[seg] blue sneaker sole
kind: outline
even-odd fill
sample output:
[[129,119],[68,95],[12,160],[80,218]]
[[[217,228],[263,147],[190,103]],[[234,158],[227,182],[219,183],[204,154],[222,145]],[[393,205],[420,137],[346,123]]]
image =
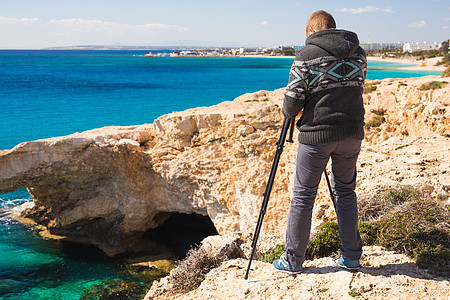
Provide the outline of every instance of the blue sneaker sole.
[[284,269],[278,269],[274,266],[272,265],[273,268],[277,271],[293,275],[301,273],[303,270],[303,269],[296,271],[292,271]]
[[337,262],[336,261],[337,266],[338,266],[345,269],[350,270],[356,270],[360,269],[361,266],[354,267],[350,267],[343,265],[342,265]]

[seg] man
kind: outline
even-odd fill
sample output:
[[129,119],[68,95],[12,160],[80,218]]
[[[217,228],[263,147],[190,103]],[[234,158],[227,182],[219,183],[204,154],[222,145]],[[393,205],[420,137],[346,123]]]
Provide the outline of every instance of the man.
[[301,118],[297,123],[300,144],[298,150],[293,195],[289,212],[285,244],[286,252],[272,264],[277,270],[293,274],[301,272],[310,235],[312,211],[319,183],[330,156],[332,161],[332,185],[335,196],[339,232],[342,244],[341,248],[342,256],[337,262],[341,267],[357,270],[362,252],[362,243],[357,227],[357,200],[354,190],[356,186],[356,162],[361,146],[361,141],[364,137],[364,111],[362,95],[367,69],[365,52],[359,45],[357,35],[349,31],[337,29],[332,15],[324,11],[317,11],[310,16],[306,26],[307,37],[304,48],[298,51],[291,69],[282,110],[284,116],[289,119],[295,118],[303,109]]

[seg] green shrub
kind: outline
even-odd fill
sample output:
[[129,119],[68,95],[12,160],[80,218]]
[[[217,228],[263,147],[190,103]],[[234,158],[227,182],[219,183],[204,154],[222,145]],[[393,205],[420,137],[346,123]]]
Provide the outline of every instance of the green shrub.
[[371,246],[375,244],[376,242],[379,231],[379,226],[375,223],[363,222],[359,222],[358,225],[358,230],[360,234],[363,244],[363,246]]
[[450,273],[449,268],[450,270],[450,252],[448,248],[445,248],[439,245],[434,248],[423,250],[418,253],[416,257],[416,261],[419,268],[425,269],[429,269],[431,273],[433,273],[437,275],[444,276],[448,278]]
[[449,83],[445,81],[431,81],[433,82],[424,83],[420,88],[419,86],[419,90],[423,91],[430,90],[439,89],[445,86],[445,85]]
[[376,81],[376,82],[365,83],[363,92],[366,93],[370,93],[376,90],[377,90],[377,85],[381,83],[380,81]]
[[328,222],[321,226],[318,232],[315,236],[309,243],[305,255],[306,259],[312,259],[329,256],[338,252],[339,248],[340,250],[341,242],[339,237],[338,224],[335,222]]
[[379,227],[379,232],[376,243],[387,248],[405,253],[408,256],[416,260],[419,267],[429,269],[431,273],[446,276],[450,276],[450,260],[448,259],[450,254],[450,214],[449,209],[437,202],[431,199],[420,197],[403,204],[400,208],[384,216],[376,222]]
[[376,115],[371,119],[373,120],[368,121],[365,125],[365,127],[366,129],[374,127],[378,127],[387,120],[385,118],[383,115]]
[[285,251],[285,246],[282,244],[278,244],[272,249],[271,249],[264,253],[257,255],[257,260],[269,263],[271,263],[275,260],[279,258],[286,250]]
[[421,197],[421,191],[417,188],[413,186],[409,185],[405,185],[399,187],[387,189],[384,193],[383,193],[385,205],[386,204],[392,207],[392,205],[396,205],[417,199]]

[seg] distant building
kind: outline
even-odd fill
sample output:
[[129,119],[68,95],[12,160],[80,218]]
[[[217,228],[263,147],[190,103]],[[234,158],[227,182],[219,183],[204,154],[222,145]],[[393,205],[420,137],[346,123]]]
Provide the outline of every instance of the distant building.
[[381,50],[385,49],[389,50],[402,49],[403,43],[372,43],[368,42],[364,43],[364,42],[359,45],[366,51],[373,50],[371,51],[377,50]]
[[409,52],[410,53],[415,51],[432,50],[437,50],[441,48],[441,43],[433,42],[428,42],[424,41],[426,42],[411,42],[413,43],[408,42],[404,43],[403,47],[403,51],[405,52]]
[[410,52],[425,50],[436,50],[440,48],[442,44],[435,42],[428,42],[408,42],[402,43],[404,42],[390,43],[379,43],[363,42],[359,45],[366,51],[387,50],[391,50],[400,49],[404,52]]

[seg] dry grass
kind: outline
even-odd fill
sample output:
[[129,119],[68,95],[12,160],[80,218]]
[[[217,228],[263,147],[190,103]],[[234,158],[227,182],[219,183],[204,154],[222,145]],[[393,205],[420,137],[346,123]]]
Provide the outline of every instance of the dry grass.
[[233,244],[229,247],[223,248],[222,251],[208,251],[201,247],[198,249],[191,249],[186,256],[175,269],[172,270],[169,280],[173,287],[173,293],[185,293],[195,289],[200,285],[209,271],[219,266],[224,261],[237,258],[242,256],[242,252],[238,245]]

